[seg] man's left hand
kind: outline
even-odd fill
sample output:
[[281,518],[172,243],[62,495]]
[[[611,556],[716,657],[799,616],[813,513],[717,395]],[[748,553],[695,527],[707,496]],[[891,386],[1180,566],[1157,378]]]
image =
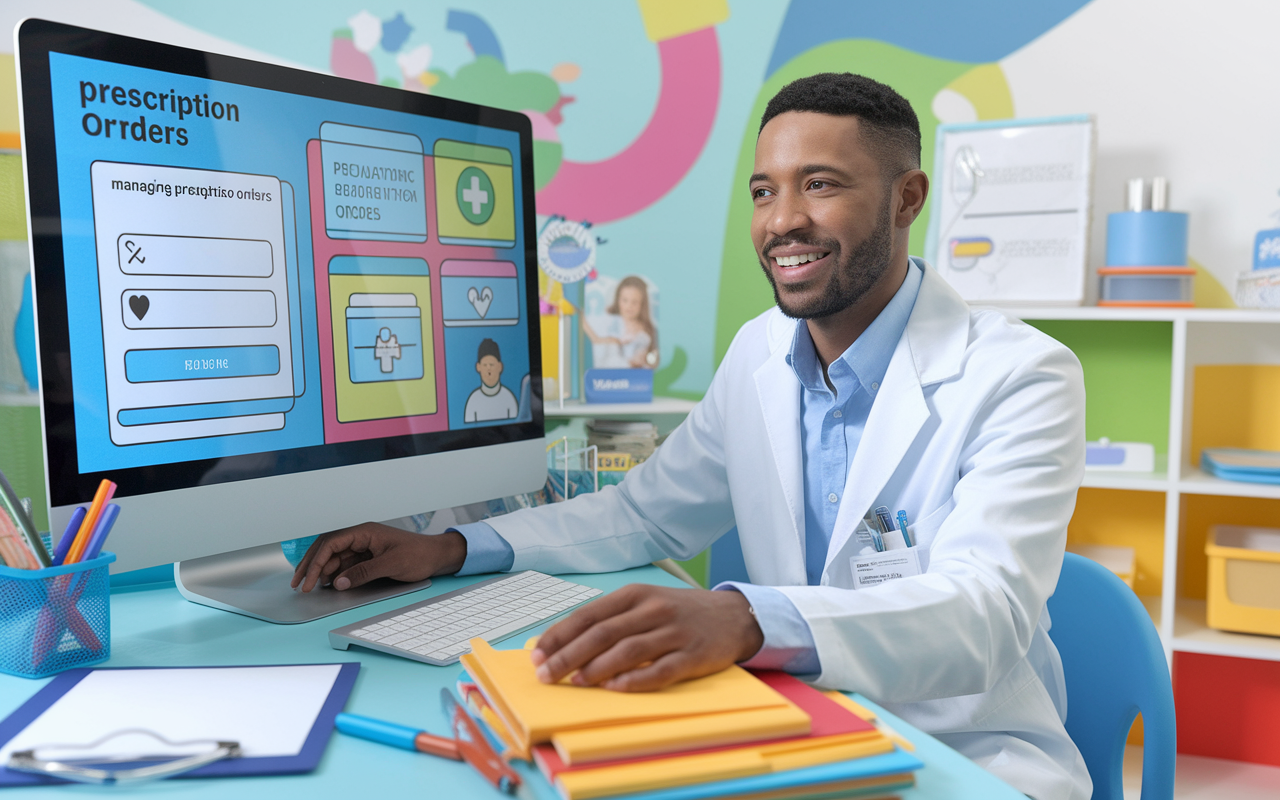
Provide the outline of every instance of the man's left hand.
[[668,588],[634,583],[584,606],[543,634],[531,655],[540,681],[554,684],[572,673],[571,683],[582,686],[598,685],[616,691],[652,691],[682,680],[708,675],[754,656],[765,640],[746,598],[740,592]]

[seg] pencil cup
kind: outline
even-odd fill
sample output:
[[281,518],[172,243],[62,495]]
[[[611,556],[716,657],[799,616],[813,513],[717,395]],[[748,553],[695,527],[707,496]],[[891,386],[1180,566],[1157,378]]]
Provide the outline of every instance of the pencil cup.
[[21,570],[0,566],[0,672],[28,678],[46,677],[67,669],[100,663],[110,657],[109,565],[116,559],[114,553],[104,552],[98,557],[84,562],[38,570]]

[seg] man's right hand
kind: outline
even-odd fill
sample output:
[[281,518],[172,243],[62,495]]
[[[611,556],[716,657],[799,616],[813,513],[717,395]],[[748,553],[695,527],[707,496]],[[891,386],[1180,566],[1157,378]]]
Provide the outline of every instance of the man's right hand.
[[370,522],[321,535],[310,547],[296,569],[290,586],[308,593],[318,585],[330,584],[339,591],[350,589],[375,579],[384,577],[407,582],[415,582],[437,575],[456,573],[465,563],[467,549],[466,540],[460,533],[452,532],[430,536],[401,530],[379,523]]

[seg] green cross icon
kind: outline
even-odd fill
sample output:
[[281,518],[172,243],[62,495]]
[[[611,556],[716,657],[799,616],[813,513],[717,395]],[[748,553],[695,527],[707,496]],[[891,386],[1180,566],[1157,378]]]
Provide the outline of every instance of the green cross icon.
[[480,225],[489,220],[495,207],[493,186],[489,177],[482,169],[472,166],[463,170],[458,180],[457,189],[457,200],[460,211],[471,224]]

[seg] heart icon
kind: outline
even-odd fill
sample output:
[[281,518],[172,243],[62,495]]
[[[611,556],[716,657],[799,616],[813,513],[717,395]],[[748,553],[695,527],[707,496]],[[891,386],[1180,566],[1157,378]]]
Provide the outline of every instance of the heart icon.
[[128,302],[129,306],[139,321],[143,319],[149,310],[150,302],[146,295],[130,295]]
[[484,319],[489,309],[493,298],[491,287],[485,286],[480,290],[473,286],[468,289],[467,297],[469,301],[481,318]]

